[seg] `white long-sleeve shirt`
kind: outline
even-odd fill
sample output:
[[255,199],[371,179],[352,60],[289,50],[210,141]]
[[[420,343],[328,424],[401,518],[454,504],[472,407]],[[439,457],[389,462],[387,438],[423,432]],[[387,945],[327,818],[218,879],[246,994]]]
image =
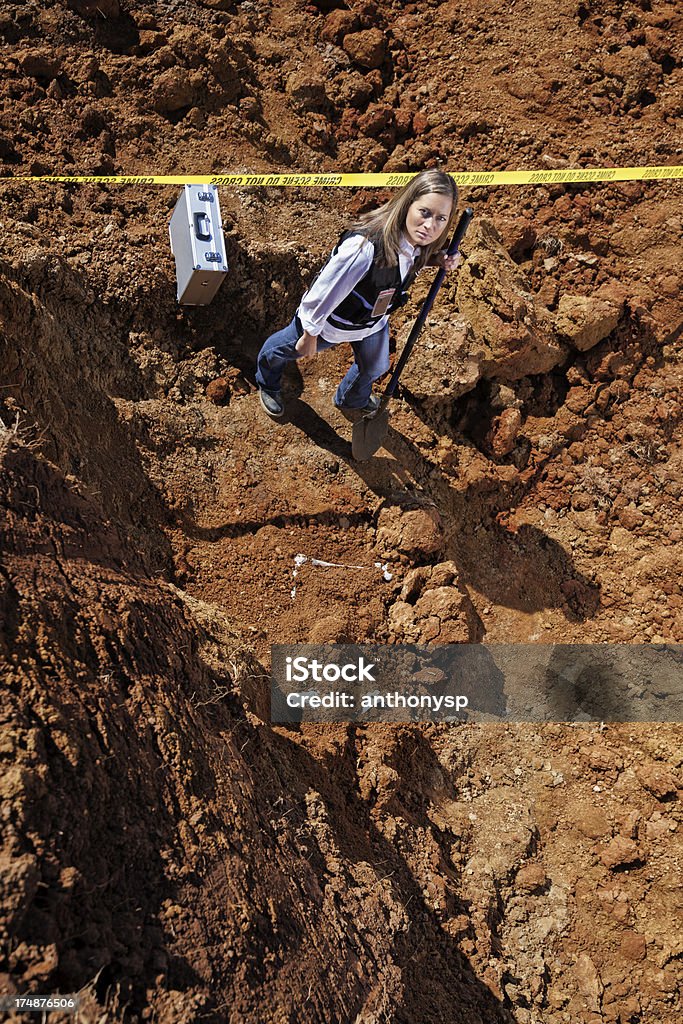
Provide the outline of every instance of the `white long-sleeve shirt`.
[[[387,313],[372,327],[360,328],[356,331],[341,331],[328,323],[327,319],[342,300],[346,298],[371,267],[374,259],[374,249],[372,243],[361,234],[353,234],[344,240],[303,297],[297,312],[305,331],[314,336],[322,335],[324,340],[334,343],[357,341],[380,330],[388,321]],[[403,234],[399,249],[399,268],[401,279],[405,280],[420,252],[420,247],[414,247]]]

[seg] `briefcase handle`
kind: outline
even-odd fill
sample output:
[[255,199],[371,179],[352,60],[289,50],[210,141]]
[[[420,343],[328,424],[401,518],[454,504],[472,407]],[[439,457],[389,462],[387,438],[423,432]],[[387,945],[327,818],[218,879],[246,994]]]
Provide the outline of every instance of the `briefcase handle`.
[[[194,213],[194,225],[196,238],[201,241],[206,242],[210,241],[212,237],[210,230],[210,219],[207,214],[200,212]],[[202,230],[203,226],[206,230]]]

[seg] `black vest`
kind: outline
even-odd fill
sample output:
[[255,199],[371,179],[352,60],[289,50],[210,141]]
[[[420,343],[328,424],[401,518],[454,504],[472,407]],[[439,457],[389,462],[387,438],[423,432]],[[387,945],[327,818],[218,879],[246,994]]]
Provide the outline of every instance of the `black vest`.
[[[394,294],[385,312],[389,314],[409,301],[407,291],[415,278],[415,271],[411,268],[405,280],[402,280],[399,266],[387,267],[379,266],[377,262],[377,249],[373,242],[375,257],[369,270],[354,287],[348,296],[342,300],[328,317],[328,323],[336,329],[342,331],[356,331],[360,328],[372,327],[380,321],[384,313],[373,316],[372,311],[381,292],[394,288]],[[348,230],[342,234],[331,255],[335,255],[343,241],[350,236],[359,233]]]

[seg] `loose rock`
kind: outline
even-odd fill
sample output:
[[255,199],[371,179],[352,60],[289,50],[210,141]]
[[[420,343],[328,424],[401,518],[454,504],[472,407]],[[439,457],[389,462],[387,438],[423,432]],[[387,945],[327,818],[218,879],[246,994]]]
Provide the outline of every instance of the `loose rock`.
[[395,551],[417,561],[428,559],[443,550],[445,539],[441,519],[435,506],[412,506],[403,504],[386,506],[380,513],[378,521],[377,544],[387,551]]
[[460,586],[457,568],[454,563],[449,561],[432,566],[419,566],[407,574],[398,599],[390,608],[389,623],[394,640],[409,643],[465,643],[474,639],[474,609],[466,591]]
[[212,402],[217,405],[224,404],[229,398],[230,390],[228,382],[224,377],[219,377],[210,382],[206,388],[206,397]]
[[286,84],[286,93],[293,108],[298,112],[313,111],[323,111],[329,104],[325,89],[325,83],[323,79],[307,70],[302,70],[291,73]]
[[493,453],[498,457],[502,457],[510,453],[514,449],[516,441],[522,422],[522,416],[520,410],[515,408],[507,408],[494,421],[490,436],[490,443]]
[[579,991],[586,1001],[587,1008],[596,1012],[600,1010],[601,999],[604,989],[596,967],[591,958],[587,954],[583,953],[578,957],[573,971]]
[[542,891],[546,887],[548,880],[545,870],[541,864],[531,863],[522,866],[517,874],[515,882],[516,888],[526,893],[537,893]]
[[563,295],[560,299],[555,318],[556,330],[580,351],[585,351],[593,347],[609,335],[617,327],[623,309],[608,300],[590,296]]
[[372,83],[368,79],[358,72],[354,71],[344,76],[338,91],[339,100],[342,105],[342,112],[349,106],[356,108],[361,108],[369,101],[373,94],[374,89]]
[[647,944],[644,936],[635,932],[628,932],[622,936],[620,944],[620,952],[627,960],[637,961],[645,959],[647,949]]
[[637,774],[639,780],[646,790],[653,794],[659,800],[664,800],[669,797],[676,795],[679,787],[679,781],[671,771],[663,767],[653,765],[642,768]]
[[599,853],[600,859],[605,866],[611,870],[641,863],[644,859],[642,851],[633,839],[619,835],[610,841]]
[[39,79],[54,79],[59,75],[62,69],[62,62],[60,58],[53,54],[46,51],[39,51],[23,54],[20,60],[20,65],[22,69],[26,74]]
[[375,69],[381,67],[385,57],[386,47],[385,35],[378,29],[370,29],[365,31],[356,32],[346,35],[343,41],[343,48],[356,63],[368,69]]
[[156,79],[152,88],[152,99],[155,111],[163,114],[171,113],[193,104],[194,90],[188,73],[184,68],[171,68],[164,72]]
[[335,44],[339,44],[343,39],[347,35],[354,32],[358,27],[359,21],[354,11],[338,9],[332,11],[325,20],[324,26],[321,31],[321,38],[326,41]]

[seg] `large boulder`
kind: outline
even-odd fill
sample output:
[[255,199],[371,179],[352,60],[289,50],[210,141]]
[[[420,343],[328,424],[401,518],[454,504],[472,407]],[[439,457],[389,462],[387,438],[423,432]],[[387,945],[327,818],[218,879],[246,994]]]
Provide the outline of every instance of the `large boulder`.
[[[429,320],[414,355],[408,363],[401,377],[401,384],[425,406],[436,405],[451,401],[473,389],[481,375],[481,364],[484,353],[482,347],[478,346],[470,325],[461,318]],[[402,349],[412,325],[412,321],[405,325],[399,335],[398,348]]]
[[532,374],[547,373],[564,360],[567,351],[564,345],[557,339],[551,313],[530,294],[528,280],[511,258],[493,224],[484,217],[474,222],[465,246],[467,258],[458,273],[455,300],[461,318],[469,321],[475,342],[481,350],[480,365],[481,375],[488,378],[514,380]]

